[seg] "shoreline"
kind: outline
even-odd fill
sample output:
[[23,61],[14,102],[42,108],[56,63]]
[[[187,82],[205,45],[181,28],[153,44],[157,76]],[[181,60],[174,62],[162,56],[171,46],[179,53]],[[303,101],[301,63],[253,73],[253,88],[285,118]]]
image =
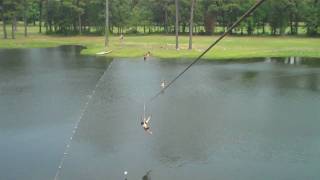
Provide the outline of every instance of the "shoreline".
[[[277,57],[281,58],[288,57],[320,58],[320,38],[298,37],[250,37],[246,36],[242,37],[227,36],[221,43],[211,50],[202,58],[206,60],[235,60],[247,58],[256,58]],[[156,58],[167,59],[193,59],[199,56],[218,36],[194,36],[193,46],[193,50],[188,50],[188,36],[180,36],[180,50],[175,50],[174,36],[158,35],[151,35],[149,36],[131,36],[125,37],[125,41],[122,44],[117,36],[110,36],[110,48],[113,52],[104,56],[111,58],[137,58],[142,57],[145,52],[150,51],[152,56]],[[80,55],[96,55],[97,52],[100,52],[105,50],[103,46],[104,40],[102,36],[76,36],[66,37],[62,36],[38,35],[39,34],[26,37],[19,36],[15,39],[1,39],[0,44],[1,49],[41,48],[57,47],[67,45],[78,45],[87,47],[81,51]]]

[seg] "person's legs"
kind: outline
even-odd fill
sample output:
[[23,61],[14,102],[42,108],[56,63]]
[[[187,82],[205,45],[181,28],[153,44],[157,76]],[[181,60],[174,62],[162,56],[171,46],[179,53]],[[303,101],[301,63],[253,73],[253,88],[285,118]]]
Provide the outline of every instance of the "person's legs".
[[151,136],[152,132],[149,128],[147,131]]

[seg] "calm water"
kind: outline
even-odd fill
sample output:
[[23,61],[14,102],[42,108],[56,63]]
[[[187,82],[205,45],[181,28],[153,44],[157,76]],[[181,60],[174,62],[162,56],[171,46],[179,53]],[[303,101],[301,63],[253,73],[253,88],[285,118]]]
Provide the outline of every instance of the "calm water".
[[0,161],[0,180],[38,180],[53,179],[55,172],[64,149],[67,138],[70,136],[72,127],[74,123],[79,117],[80,112],[88,98],[87,95],[91,93],[92,89],[107,67],[108,63],[105,59],[101,59],[92,57],[79,56],[80,47],[62,47],[58,48],[17,50],[0,50]]
[[170,80],[187,65],[189,61],[155,60],[144,62],[140,59],[131,60],[121,59],[111,62],[108,68],[105,60],[79,56],[62,48],[55,49],[0,51],[0,109],[1,115],[0,126],[1,130],[0,135],[0,179],[53,179],[73,126],[78,119],[81,111],[88,99],[88,94],[95,90],[94,96],[90,99],[59,177],[62,180],[80,180],[97,179],[124,180],[123,172],[128,171],[127,180],[147,179],[160,180],[173,179],[177,180],[248,179],[279,179],[284,180],[319,179],[320,145],[320,70],[320,60],[282,59],[250,60],[238,62],[219,63],[203,61],[192,68],[162,95],[147,107],[147,113],[152,114],[151,126],[154,134],[150,136],[141,129],[138,118],[143,114],[143,102],[158,92],[161,79]]

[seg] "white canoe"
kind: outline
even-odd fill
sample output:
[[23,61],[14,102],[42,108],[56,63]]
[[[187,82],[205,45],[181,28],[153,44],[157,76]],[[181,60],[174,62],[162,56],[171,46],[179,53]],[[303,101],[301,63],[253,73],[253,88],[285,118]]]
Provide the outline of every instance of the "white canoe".
[[96,55],[101,55],[108,54],[112,52],[112,50],[108,50],[110,51],[107,51],[96,53]]

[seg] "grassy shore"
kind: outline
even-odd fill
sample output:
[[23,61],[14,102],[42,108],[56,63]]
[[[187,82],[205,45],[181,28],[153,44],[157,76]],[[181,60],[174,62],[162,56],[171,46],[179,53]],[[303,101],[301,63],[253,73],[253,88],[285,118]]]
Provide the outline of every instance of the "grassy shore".
[[[316,57],[320,58],[320,38],[294,37],[230,37],[230,35],[206,55],[203,57],[206,59],[229,59],[261,57],[287,57],[291,56],[310,57]],[[106,56],[112,57],[142,57],[145,52],[150,51],[153,56],[161,58],[195,58],[209,46],[218,36],[195,36],[193,39],[193,50],[188,50],[188,36],[180,36],[180,50],[175,50],[175,36],[155,35],[151,35],[149,36],[125,36],[123,43],[121,43],[118,36],[112,36],[110,39],[110,49],[114,51]],[[0,39],[0,48],[32,48],[55,47],[61,45],[83,45],[87,47],[81,54],[94,55],[99,52],[104,51],[104,36],[73,36],[69,37],[41,35],[35,32],[31,32],[27,38],[23,37],[21,32],[17,34],[17,39]]]

